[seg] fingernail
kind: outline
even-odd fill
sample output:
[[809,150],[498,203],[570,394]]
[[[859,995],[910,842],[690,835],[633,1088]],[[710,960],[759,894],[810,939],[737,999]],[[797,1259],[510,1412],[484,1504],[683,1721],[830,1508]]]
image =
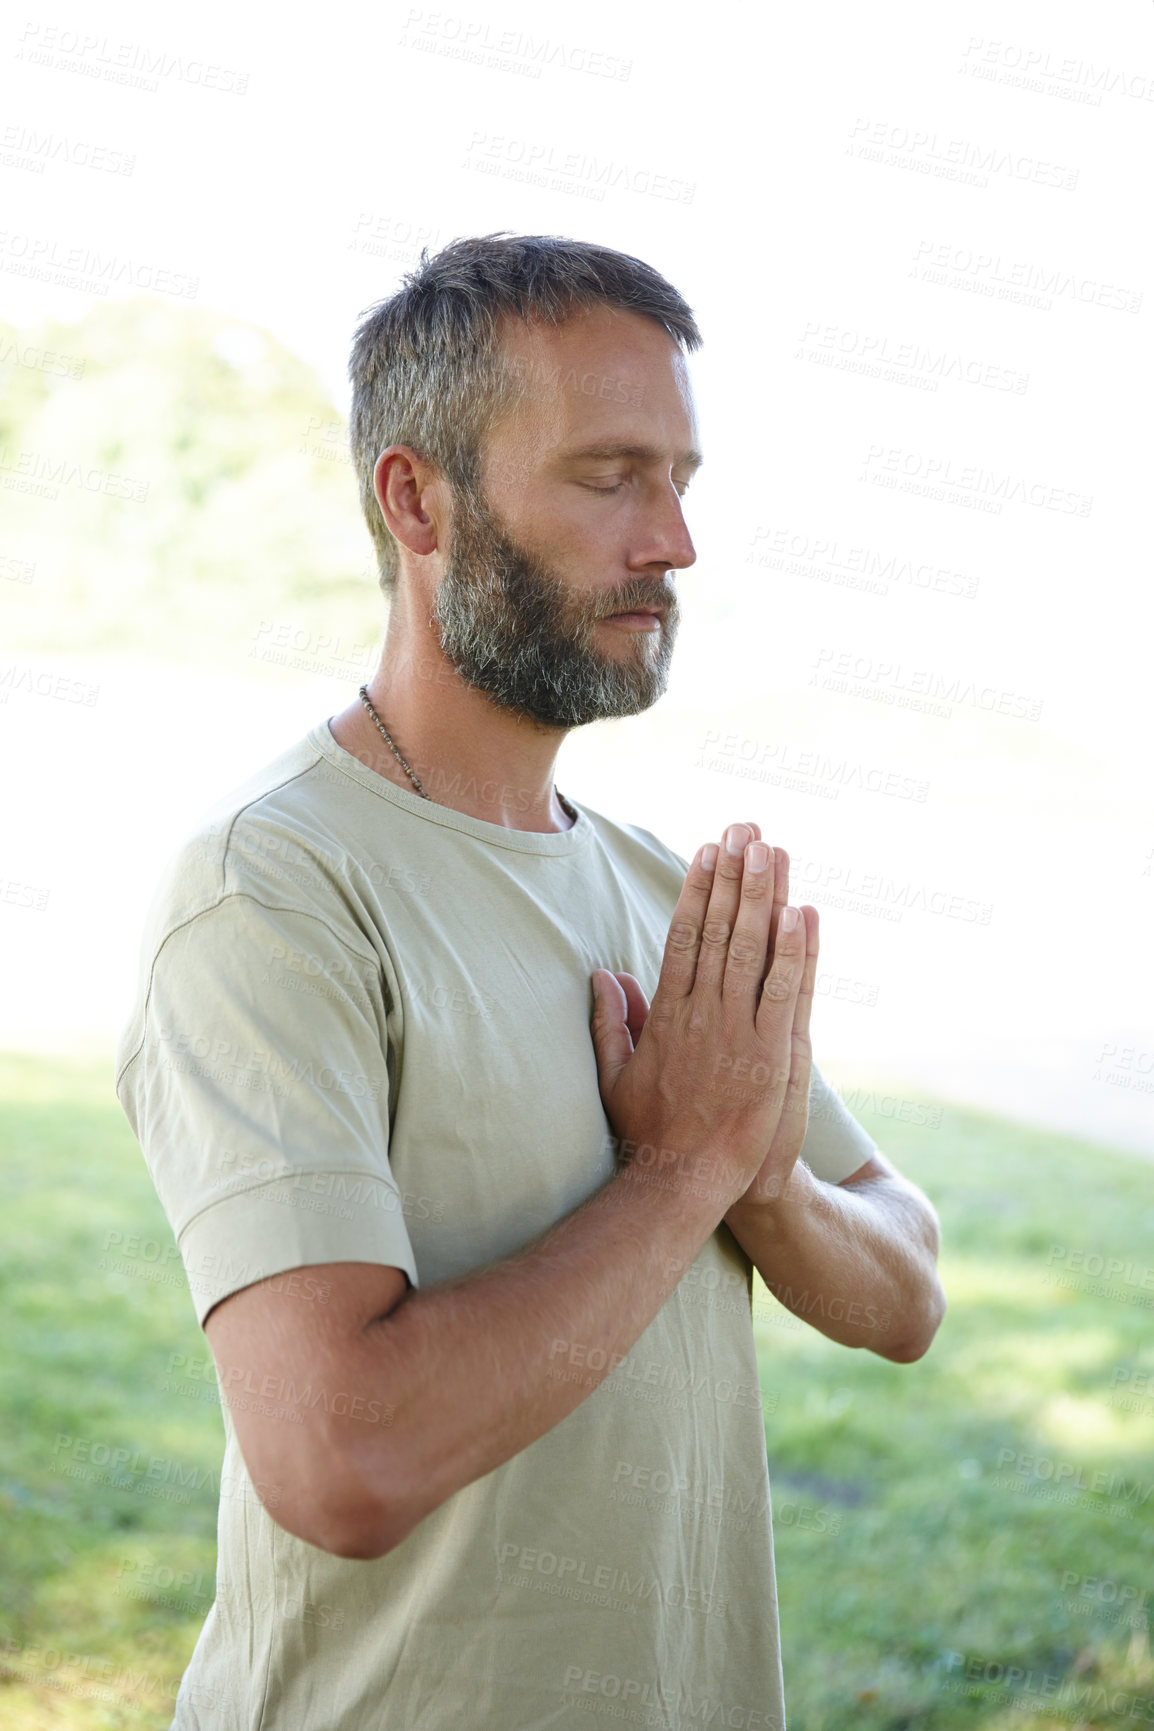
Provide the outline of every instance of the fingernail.
[[746,864],[752,871],[762,871],[766,869],[768,862],[768,852],[766,844],[755,841],[750,843],[746,851]]
[[786,932],[792,932],[798,925],[800,916],[799,910],[791,906],[787,906],[782,912],[780,922],[781,929]]
[[703,845],[701,856],[701,864],[705,870],[712,871],[715,867],[719,851],[716,843],[711,843]]
[[743,853],[745,842],[739,839],[746,830],[746,826],[742,824],[733,824],[728,827],[724,835],[724,843],[727,854],[738,856]]

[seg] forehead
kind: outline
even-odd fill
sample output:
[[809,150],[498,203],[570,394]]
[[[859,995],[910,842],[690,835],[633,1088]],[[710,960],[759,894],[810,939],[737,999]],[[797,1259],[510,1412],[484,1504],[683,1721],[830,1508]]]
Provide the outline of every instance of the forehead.
[[569,444],[579,436],[582,440],[665,437],[680,447],[695,440],[696,420],[687,366],[677,342],[654,320],[622,309],[600,306],[579,312],[559,325],[505,316],[499,327],[505,364],[521,384],[523,394],[513,419],[520,433],[541,445]]

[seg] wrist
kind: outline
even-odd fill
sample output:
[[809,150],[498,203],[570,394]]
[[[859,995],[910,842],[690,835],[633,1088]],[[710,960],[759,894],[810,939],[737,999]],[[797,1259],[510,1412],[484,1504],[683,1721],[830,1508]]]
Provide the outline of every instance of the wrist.
[[[727,1162],[697,1148],[687,1148],[679,1139],[653,1134],[652,1139],[611,1137],[615,1159],[614,1179],[641,1189],[697,1201],[715,1208],[719,1219],[740,1197],[741,1176],[735,1175]],[[679,1145],[670,1147],[669,1140],[675,1140]]]
[[727,1211],[725,1218],[728,1224],[756,1223],[760,1236],[776,1237],[784,1241],[791,1236],[798,1216],[809,1209],[817,1193],[817,1181],[807,1164],[798,1157],[785,1181],[773,1194],[757,1193],[753,1184]]

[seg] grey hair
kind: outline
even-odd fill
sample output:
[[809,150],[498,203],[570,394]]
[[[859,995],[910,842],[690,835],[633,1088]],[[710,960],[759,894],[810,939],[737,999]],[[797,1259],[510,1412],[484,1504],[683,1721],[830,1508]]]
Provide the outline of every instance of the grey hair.
[[405,444],[446,477],[454,494],[476,494],[485,439],[494,423],[520,400],[525,385],[503,361],[498,324],[503,313],[558,324],[582,310],[605,304],[649,317],[662,326],[686,353],[700,348],[702,339],[689,305],[661,275],[643,261],[612,249],[556,236],[501,233],[453,240],[431,259],[423,247],[418,267],[404,276],[401,290],[364,312],[355,334],[349,367],[352,390],[350,441],[363,512],[377,553],[382,591],[391,598],[399,575],[398,545],[387,527],[374,491],[374,470],[379,455],[393,444]]

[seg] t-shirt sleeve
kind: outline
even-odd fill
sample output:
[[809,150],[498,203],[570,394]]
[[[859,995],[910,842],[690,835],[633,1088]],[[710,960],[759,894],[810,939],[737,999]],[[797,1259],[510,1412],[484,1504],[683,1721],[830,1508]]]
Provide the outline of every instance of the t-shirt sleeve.
[[826,1182],[839,1183],[869,1161],[878,1150],[875,1141],[849,1111],[841,1097],[813,1064],[811,1068],[807,1129],[800,1153],[815,1175]]
[[117,1092],[138,1139],[177,1241],[201,1324],[216,1303],[253,1282],[321,1262],[360,1261],[399,1267],[418,1285],[415,1257],[389,1160],[389,1075],[384,995],[379,962],[342,941],[325,920],[299,910],[267,907],[249,894],[233,893],[179,925],[162,944],[152,967],[139,1043],[117,1077]]

